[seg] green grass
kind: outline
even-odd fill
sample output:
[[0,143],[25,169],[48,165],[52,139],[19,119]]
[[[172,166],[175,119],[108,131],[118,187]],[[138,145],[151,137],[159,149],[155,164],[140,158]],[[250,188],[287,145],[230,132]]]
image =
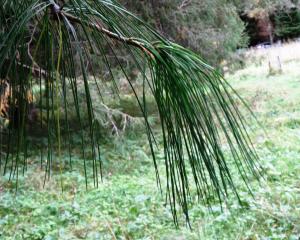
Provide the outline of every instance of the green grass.
[[[242,208],[233,197],[228,199],[226,207],[222,211],[217,204],[209,211],[201,204],[192,204],[190,212],[193,231],[189,230],[181,218],[181,229],[174,228],[171,212],[156,184],[154,169],[145,136],[134,137],[102,146],[104,166],[104,179],[97,189],[93,188],[92,181],[88,190],[85,189],[85,180],[80,170],[63,173],[64,193],[61,192],[60,181],[61,176],[54,174],[44,187],[44,172],[32,165],[27,173],[19,181],[19,190],[15,194],[13,182],[8,182],[6,177],[0,178],[0,239],[179,239],[286,239],[295,240],[300,238],[300,71],[299,73],[300,62],[291,62],[283,66],[284,74],[268,77],[264,68],[251,66],[228,77],[233,86],[245,97],[267,132],[267,138],[256,125],[252,126],[251,135],[261,158],[262,165],[266,168],[265,181],[260,184],[254,181],[252,183],[254,199],[249,194],[236,176],[243,203]],[[32,157],[32,161],[38,161],[38,157]]]

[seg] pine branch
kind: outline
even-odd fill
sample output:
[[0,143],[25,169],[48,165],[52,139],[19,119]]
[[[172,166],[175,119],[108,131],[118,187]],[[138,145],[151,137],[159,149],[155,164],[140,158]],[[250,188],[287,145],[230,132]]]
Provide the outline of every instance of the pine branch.
[[52,9],[53,13],[57,15],[57,16],[64,17],[69,21],[73,23],[78,23],[76,24],[84,25],[85,24],[91,28],[97,29],[100,33],[101,32],[111,38],[116,40],[138,48],[140,49],[147,55],[154,59],[154,57],[152,53],[148,50],[147,49],[144,43],[140,42],[138,39],[134,38],[130,38],[119,35],[110,31],[104,27],[99,24],[101,23],[93,23],[85,21],[73,15],[66,12],[56,4],[54,2]]

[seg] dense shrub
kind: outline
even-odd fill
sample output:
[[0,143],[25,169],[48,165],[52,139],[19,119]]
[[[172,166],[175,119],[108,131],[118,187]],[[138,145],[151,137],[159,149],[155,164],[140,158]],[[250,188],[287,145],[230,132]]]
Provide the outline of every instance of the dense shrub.
[[222,59],[228,59],[232,52],[236,50],[238,47],[245,46],[247,42],[247,37],[244,33],[245,26],[238,14],[237,9],[233,3],[225,0],[206,0],[202,1],[196,0],[187,1],[177,0],[157,0],[147,1],[121,0],[129,9],[134,11],[141,17],[153,26],[155,26],[161,33],[175,41],[199,53],[205,58],[209,60],[211,64],[218,66]]
[[295,38],[300,36],[300,12],[299,10],[294,8],[295,9],[283,10],[279,11],[275,14],[274,18],[275,22],[275,34],[280,38],[288,39],[291,38]]

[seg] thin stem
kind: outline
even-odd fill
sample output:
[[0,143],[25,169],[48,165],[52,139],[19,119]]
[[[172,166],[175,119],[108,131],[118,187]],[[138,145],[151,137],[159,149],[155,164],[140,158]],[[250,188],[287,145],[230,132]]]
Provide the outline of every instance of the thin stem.
[[[132,46],[136,47],[140,49],[153,59],[154,59],[154,57],[152,53],[147,49],[145,44],[139,41],[135,38],[130,38],[122,36],[121,36],[118,34],[112,32],[102,26],[98,23],[93,23],[84,21],[84,23],[88,25],[90,27],[96,29],[101,32],[113,39],[120,41]],[[80,24],[82,25],[83,23],[82,19],[81,19],[63,11],[62,11],[57,15],[60,15],[66,18],[71,22],[75,23]]]

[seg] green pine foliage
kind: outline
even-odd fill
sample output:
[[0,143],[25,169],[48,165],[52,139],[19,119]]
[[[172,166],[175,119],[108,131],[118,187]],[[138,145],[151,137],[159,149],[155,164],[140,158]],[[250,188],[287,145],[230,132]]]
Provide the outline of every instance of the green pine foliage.
[[292,10],[278,11],[277,13],[274,18],[275,18],[275,35],[281,38],[288,39],[295,38],[300,36],[300,11],[297,9],[290,9]]
[[[1,0],[0,9],[1,21],[0,30],[0,69],[10,87],[8,118],[10,122],[7,128],[2,128],[0,170],[11,180],[16,180],[15,188],[18,189],[18,180],[29,166],[28,160],[30,127],[45,134],[45,139],[35,146],[41,153],[40,167],[45,171],[44,181],[49,180],[53,172],[59,172],[62,177],[64,171],[72,167],[72,134],[76,134],[81,156],[86,188],[91,181],[95,187],[99,186],[103,170],[103,162],[101,157],[99,109],[94,107],[101,102],[105,110],[113,115],[104,102],[106,91],[102,86],[103,78],[93,70],[101,66],[105,68],[109,76],[106,80],[111,83],[112,91],[117,98],[120,94],[118,75],[114,72],[113,65],[121,72],[138,104],[144,121],[144,127],[148,139],[158,185],[166,190],[166,201],[169,205],[175,221],[178,225],[177,211],[180,206],[187,222],[189,222],[189,207],[192,200],[191,186],[195,187],[198,200],[209,207],[217,200],[221,205],[232,194],[239,199],[232,171],[237,171],[247,187],[251,177],[259,178],[261,171],[255,151],[247,130],[247,121],[241,113],[241,106],[247,106],[244,102],[219,73],[197,54],[167,39],[115,1],[107,0],[70,0],[63,3],[52,0],[44,1],[40,0],[16,1]],[[166,178],[163,187],[155,151],[158,144],[149,119],[149,93],[155,102],[159,116],[160,130],[164,152],[163,156]],[[24,99],[37,87],[40,122],[32,122],[28,115],[31,111],[30,102]],[[124,55],[129,57],[141,74],[142,83],[139,92],[124,65]],[[223,15],[217,19],[219,25],[226,25],[228,18]],[[215,34],[216,44],[221,49],[227,49],[219,41],[218,34]],[[70,122],[71,118],[77,120],[75,131]],[[102,64],[90,64],[93,57]],[[216,5],[212,5],[219,14],[222,10]],[[69,154],[70,158],[63,158],[65,151]],[[60,187],[64,188],[63,176]],[[211,11],[208,16],[214,16]],[[228,38],[225,42],[231,44]]]

